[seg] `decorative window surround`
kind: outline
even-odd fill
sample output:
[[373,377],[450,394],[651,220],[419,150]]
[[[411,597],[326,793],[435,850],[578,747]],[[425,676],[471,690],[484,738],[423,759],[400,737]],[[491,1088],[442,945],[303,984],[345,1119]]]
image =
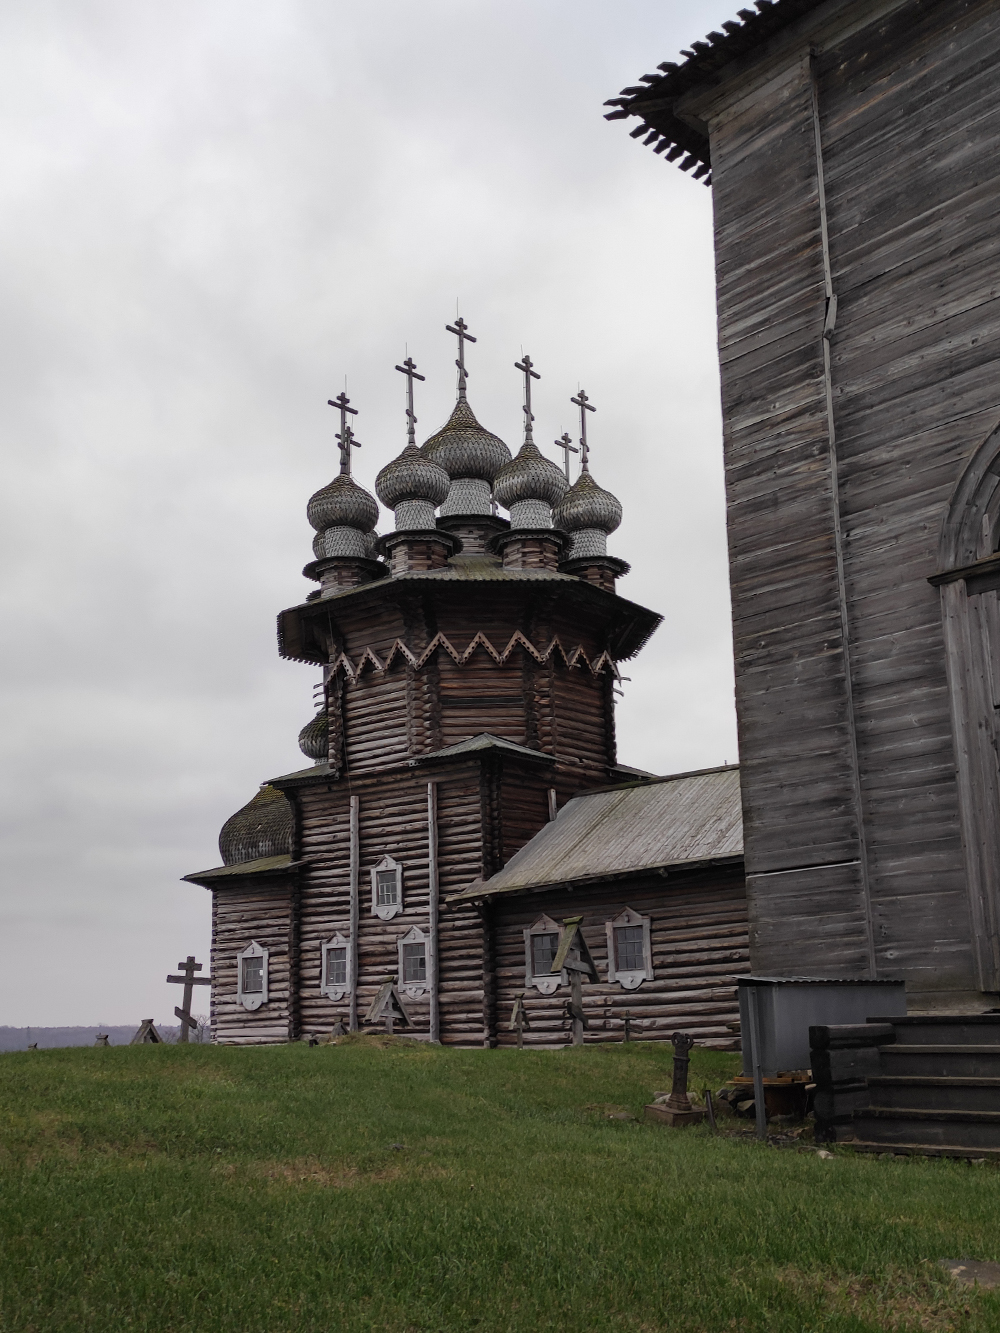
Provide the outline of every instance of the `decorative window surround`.
[[[524,929],[525,952],[525,987],[533,986],[543,995],[552,995],[561,984],[566,984],[567,976],[565,970],[553,975],[544,965],[546,958],[550,966],[557,952],[562,932],[561,927],[544,913],[531,926]],[[539,969],[536,974],[536,965]]]
[[247,1011],[255,1011],[268,1002],[268,965],[269,951],[261,946],[254,940],[248,947],[237,954],[237,1000]]
[[350,940],[338,931],[333,937],[322,946],[322,967],[321,990],[331,1001],[340,1002],[350,990],[351,980],[351,957]]
[[625,990],[634,990],[645,980],[653,980],[650,928],[650,918],[641,916],[627,906],[619,916],[606,922],[608,950],[608,983],[618,981]]
[[400,988],[409,998],[414,999],[424,994],[428,988],[429,961],[427,936],[422,930],[415,926],[398,940],[398,971]]
[[403,910],[403,870],[402,865],[386,854],[371,871],[372,905],[372,912],[383,920],[390,920]]

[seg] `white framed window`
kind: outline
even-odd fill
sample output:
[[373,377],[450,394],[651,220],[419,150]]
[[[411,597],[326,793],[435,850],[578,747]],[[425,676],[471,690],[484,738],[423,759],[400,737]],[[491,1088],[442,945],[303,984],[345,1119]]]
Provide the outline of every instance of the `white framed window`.
[[557,953],[561,936],[561,927],[544,913],[531,926],[524,929],[525,952],[525,987],[534,986],[541,994],[550,995],[567,980],[565,971],[554,975],[551,971],[551,965]]
[[338,931],[333,937],[322,946],[322,965],[321,992],[333,1001],[341,1001],[349,991],[351,984],[350,940]]
[[429,971],[428,940],[424,932],[414,925],[406,934],[401,936],[398,942],[398,971],[400,987],[409,998],[417,998],[427,990],[429,983],[428,975]]
[[608,982],[620,982],[623,988],[629,990],[636,989],[643,980],[653,980],[653,974],[650,931],[650,918],[641,916],[627,906],[618,917],[606,922],[608,949]]
[[372,912],[384,920],[391,919],[403,910],[403,866],[387,854],[371,871],[372,905]]
[[254,940],[248,947],[237,954],[237,1000],[247,1011],[254,1011],[268,1002],[268,965],[269,951],[261,946]]

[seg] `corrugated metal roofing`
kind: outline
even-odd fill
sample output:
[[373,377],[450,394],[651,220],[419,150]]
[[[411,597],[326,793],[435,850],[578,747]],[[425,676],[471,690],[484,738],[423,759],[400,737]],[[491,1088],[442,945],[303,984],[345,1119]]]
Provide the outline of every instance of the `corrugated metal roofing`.
[[608,789],[576,796],[496,875],[454,897],[480,898],[657,869],[741,856],[743,851],[742,818],[738,767],[688,774],[635,786]]

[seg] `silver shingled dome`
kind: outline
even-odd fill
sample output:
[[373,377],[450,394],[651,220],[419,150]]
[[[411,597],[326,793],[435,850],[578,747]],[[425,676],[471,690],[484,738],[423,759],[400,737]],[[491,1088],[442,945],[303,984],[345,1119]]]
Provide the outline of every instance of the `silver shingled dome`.
[[557,528],[570,533],[586,529],[595,529],[609,534],[619,527],[622,517],[622,507],[620,501],[613,495],[596,484],[589,472],[582,472],[575,484],[567,490],[553,512],[553,522]]
[[424,443],[421,450],[424,456],[444,469],[451,479],[476,478],[492,483],[500,469],[511,460],[511,454],[505,443],[480,425],[466,399],[459,399],[447,423]]
[[544,457],[532,441],[526,441],[514,459],[503,466],[496,476],[494,484],[494,492],[497,502],[509,510],[513,504],[528,500],[539,500],[554,506],[560,501],[567,490],[568,484],[563,473],[554,462]]
[[404,501],[423,500],[435,507],[441,504],[447,497],[450,485],[449,475],[444,468],[427,456],[413,444],[409,444],[400,455],[384,467],[377,476],[375,486],[376,494],[383,505],[393,510]]

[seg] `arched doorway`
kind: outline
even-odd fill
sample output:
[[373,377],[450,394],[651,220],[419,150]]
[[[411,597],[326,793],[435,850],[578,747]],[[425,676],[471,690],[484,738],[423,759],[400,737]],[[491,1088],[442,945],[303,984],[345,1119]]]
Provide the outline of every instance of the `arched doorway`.
[[980,988],[988,993],[1000,990],[1000,724],[1000,426],[978,448],[956,488],[942,531],[939,570],[931,581],[940,588],[954,735],[964,858],[973,927],[973,940]]

